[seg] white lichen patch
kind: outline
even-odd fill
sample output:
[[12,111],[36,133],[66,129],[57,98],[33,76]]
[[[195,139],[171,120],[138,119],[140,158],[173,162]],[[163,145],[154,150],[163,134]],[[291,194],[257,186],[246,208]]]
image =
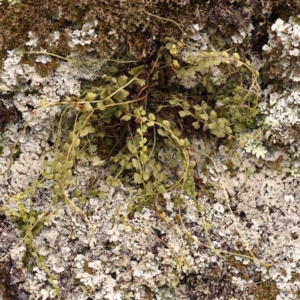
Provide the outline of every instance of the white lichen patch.
[[[256,271],[264,273],[263,280],[274,280],[280,293],[276,299],[295,299],[295,294],[299,288],[299,282],[291,279],[293,275],[297,273],[300,260],[299,254],[300,244],[299,238],[298,213],[300,209],[299,186],[298,178],[286,177],[290,169],[285,167],[291,163],[282,159],[277,168],[273,170],[267,163],[244,154],[240,162],[244,161],[244,167],[241,163],[234,166],[231,161],[231,172],[248,174],[246,182],[245,177],[237,183],[238,176],[232,177],[229,171],[222,171],[218,183],[224,182],[224,190],[221,184],[215,193],[218,202],[211,204],[205,203],[205,217],[210,226],[210,235],[212,239],[228,246],[231,251],[237,251],[241,237],[235,235],[236,229],[232,217],[228,211],[230,206],[239,229],[251,249],[256,249],[254,253],[261,262],[274,263],[269,272],[265,272],[263,265],[256,265]],[[224,156],[214,157],[216,166],[220,166],[228,161],[228,151],[220,151]],[[242,259],[243,264],[249,264],[249,259]],[[234,282],[243,280],[236,275]],[[245,285],[250,285],[252,281],[248,281]],[[289,158],[282,152],[282,157]],[[251,165],[251,173],[247,172]]]
[[262,125],[266,136],[265,137],[271,144],[288,145],[287,151],[295,157],[299,157],[299,150],[300,142],[298,133],[300,121],[300,102],[298,84],[300,79],[298,58],[299,52],[299,45],[300,27],[297,19],[292,17],[286,22],[281,19],[277,19],[271,27],[268,44],[263,47],[265,58],[265,62],[270,70],[267,75],[272,78],[274,83],[269,85],[263,92],[263,100],[259,105],[262,112],[266,117]]
[[[169,191],[163,195],[165,204],[159,208],[153,206],[145,207],[140,211],[130,212],[127,205],[134,202],[126,187],[108,188],[104,180],[99,180],[96,187],[102,192],[102,197],[95,196],[83,201],[73,195],[74,189],[65,190],[69,201],[57,201],[50,208],[52,180],[48,180],[34,195],[22,194],[32,184],[43,168],[40,158],[42,153],[50,148],[49,141],[55,141],[52,131],[53,120],[62,111],[59,106],[44,107],[29,123],[30,129],[18,141],[19,156],[14,157],[13,165],[0,184],[1,200],[14,217],[13,211],[17,212],[21,203],[26,212],[35,211],[41,214],[46,211],[43,227],[35,237],[29,250],[29,266],[22,286],[30,295],[30,299],[56,299],[59,292],[61,299],[108,299],[113,300],[138,299],[205,299],[210,295],[218,295],[219,291],[226,291],[229,299],[254,299],[251,290],[255,282],[253,274],[261,276],[261,282],[271,280],[279,290],[278,299],[293,299],[299,287],[299,281],[294,279],[299,272],[300,257],[299,224],[300,198],[299,179],[289,176],[297,173],[300,168],[299,162],[291,161],[285,152],[267,148],[266,141],[271,141],[275,133],[279,133],[284,142],[295,144],[293,154],[299,152],[298,142],[288,129],[299,124],[298,92],[293,88],[278,95],[270,86],[264,91],[266,98],[260,106],[267,118],[260,120],[263,131],[247,133],[251,136],[243,149],[228,148],[199,140],[193,144],[199,176],[198,197],[182,195],[183,203],[180,207],[174,201],[178,193]],[[66,95],[79,94],[80,78],[93,79],[93,74],[83,72],[84,68],[64,62],[50,75],[42,77],[29,65],[20,66],[20,56],[10,51],[0,76],[7,91],[17,85],[19,89],[12,98],[25,124],[39,107],[43,98],[49,104],[56,104]],[[296,58],[298,54],[295,35],[298,29],[295,24],[277,21],[271,29],[289,46],[296,47],[283,54]],[[97,25],[97,21],[83,25],[83,29],[70,32],[71,45],[89,45],[91,39],[96,37],[93,27]],[[76,186],[85,192],[87,180],[95,175],[104,179],[108,175],[100,168],[91,169],[85,164],[76,169]],[[4,133],[3,138],[9,147],[17,140],[20,127],[13,123]],[[12,259],[20,262],[25,251],[24,246],[18,245],[11,253]],[[198,33],[192,38],[206,49],[210,42],[208,36]],[[3,170],[9,167],[9,157],[7,147],[0,159],[0,165]],[[47,55],[41,54],[36,58],[39,63],[46,64],[52,60]],[[222,76],[218,68],[211,67],[212,76]],[[193,77],[185,83],[188,89],[196,83]],[[251,28],[246,32],[240,32],[241,37],[246,37],[251,32]],[[265,263],[275,263],[270,269],[265,267]],[[50,151],[46,159],[52,159],[54,155]],[[271,35],[270,42],[267,50],[273,48]],[[200,31],[201,27],[195,24],[193,29]],[[19,195],[7,202],[9,196]],[[53,35],[53,43],[59,37]]]
[[76,29],[69,32],[69,36],[71,37],[71,41],[69,42],[69,46],[73,48],[77,45],[85,46],[91,44],[92,39],[93,39],[97,38],[97,34],[95,33],[95,29],[92,28],[98,25],[98,20],[93,20],[95,21],[86,23],[83,25],[81,30]]
[[[292,17],[286,22],[281,19],[277,19],[275,23],[271,27],[271,31],[269,34],[269,39],[268,44],[263,46],[263,50],[268,54],[269,54],[276,65],[278,71],[274,74],[270,74],[270,76],[278,75],[282,78],[285,78],[292,81],[299,81],[299,72],[296,66],[297,64],[296,59],[299,53],[299,46],[300,26],[296,23],[299,22]],[[279,60],[275,61],[276,57]]]
[[238,32],[231,36],[231,38],[234,43],[238,43],[241,44],[247,36],[251,36],[251,33],[254,29],[253,25],[250,22],[245,29],[240,28],[239,27]]
[[[290,145],[294,145],[290,150],[296,149],[299,144],[298,134],[297,136],[292,128],[297,127],[300,123],[300,101],[299,92],[297,88],[293,89],[289,91],[285,91],[281,94],[276,93],[271,91],[273,87],[269,86],[264,92],[268,100],[259,104],[262,111],[266,116],[264,123],[266,130],[266,139],[267,139],[274,143],[279,142]],[[299,155],[296,151],[292,151],[295,155]]]
[[[180,279],[191,274],[200,286],[205,286],[201,279],[213,264],[218,263],[220,268],[228,268],[218,256],[200,246],[199,241],[216,249],[238,253],[244,247],[228,208],[228,203],[222,197],[222,190],[215,201],[206,197],[197,201],[187,198],[182,208],[182,219],[194,242],[188,243],[183,239],[184,229],[178,225],[170,230],[167,223],[157,219],[153,210],[145,209],[140,213],[135,213],[133,219],[127,219],[124,224],[122,216],[126,215],[126,209],[121,207],[112,227],[113,213],[127,196],[125,190],[118,191],[110,189],[107,200],[90,199],[94,210],[89,219],[89,226],[72,212],[60,209],[58,214],[54,214],[50,227],[55,226],[52,230],[58,230],[59,234],[51,235],[48,229],[44,228],[35,243],[42,249],[45,239],[52,254],[47,254],[47,264],[51,271],[61,275],[61,281],[66,271],[73,276],[73,280],[68,280],[71,289],[80,287],[80,292],[73,294],[79,299],[87,299],[91,296],[95,299],[125,299],[125,295],[131,295],[132,299],[142,299],[145,285],[159,296],[166,285],[176,287],[164,295],[168,299],[173,299],[177,293],[182,294],[182,286],[178,285]],[[234,214],[238,226],[249,246],[261,262],[277,263],[268,271],[259,263],[253,264],[251,257],[245,258],[236,255],[235,260],[250,268],[254,272],[261,272],[264,280],[274,280],[280,291],[279,297],[293,298],[293,292],[298,289],[297,281],[291,282],[291,275],[297,271],[297,264],[300,258],[298,251],[300,245],[294,234],[298,232],[297,213],[299,204],[297,180],[284,179],[286,173],[280,175],[252,156],[244,156],[245,166],[251,168],[251,173],[244,193],[239,194],[245,182],[244,169],[237,163],[235,169],[240,175],[231,178],[230,171],[223,167],[221,175],[229,195],[231,207],[235,207]],[[251,277],[245,281],[239,268],[229,269],[234,275],[232,283],[238,293],[247,293],[253,283]],[[224,157],[213,157],[217,166],[223,166],[228,156],[223,148]],[[37,272],[36,285],[43,281],[43,272]],[[198,208],[199,203],[204,207],[205,215],[203,220]],[[173,220],[177,213],[173,210],[169,210],[168,217]],[[210,224],[205,233],[204,224]],[[171,201],[171,197],[166,196],[167,203]],[[61,289],[69,296],[67,289]],[[91,236],[94,240],[91,246]],[[287,270],[283,275],[282,269]]]
[[[9,172],[4,176],[3,187],[0,186],[2,196],[11,193],[10,190],[18,191],[31,184],[39,173],[42,167],[39,158],[42,152],[49,148],[49,140],[55,141],[51,136],[53,129],[53,122],[56,117],[61,111],[61,106],[49,106],[39,110],[34,118],[35,111],[41,107],[41,100],[45,101],[45,104],[53,104],[63,100],[63,96],[73,94],[78,96],[80,88],[80,78],[92,78],[94,74],[82,70],[67,62],[62,62],[53,73],[46,77],[42,77],[36,72],[34,68],[26,64],[19,64],[23,54],[15,51],[9,51],[7,59],[3,63],[3,70],[0,75],[1,80],[8,91],[13,90],[15,86],[18,86],[18,90],[12,98],[11,102],[18,110],[22,114],[23,122],[22,126],[28,122],[28,128],[30,128],[30,133],[24,133],[20,138],[18,144],[18,148],[20,152],[20,157],[13,164]],[[16,124],[12,124],[5,132],[2,138],[2,143],[7,147],[12,147],[16,141],[20,133],[21,128]],[[0,159],[0,168],[3,173],[9,166],[9,155],[2,155]],[[49,55],[39,55],[36,60],[44,63],[52,59]],[[8,188],[5,184],[5,180],[9,179],[11,184]]]

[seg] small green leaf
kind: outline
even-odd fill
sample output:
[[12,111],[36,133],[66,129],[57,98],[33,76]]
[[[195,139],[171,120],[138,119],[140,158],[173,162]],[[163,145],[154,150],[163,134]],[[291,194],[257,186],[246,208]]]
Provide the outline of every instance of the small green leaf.
[[139,169],[140,167],[140,165],[137,159],[135,158],[134,157],[131,161],[133,166],[135,169]]
[[138,118],[142,116],[141,115],[140,110],[136,108],[135,110],[134,108],[134,116]]
[[29,220],[30,224],[35,224],[33,223],[37,220],[36,219],[34,216],[30,216]]
[[82,193],[80,189],[76,188],[74,191],[74,197],[79,197]]
[[226,122],[224,121],[228,121],[227,120],[223,118],[219,118],[217,121],[217,125],[221,128],[224,128]]
[[100,199],[104,199],[107,198],[107,193],[103,192],[100,192],[98,195],[98,196]]
[[240,60],[240,57],[238,53],[233,53],[233,55],[232,55],[235,60]]
[[54,192],[58,194],[59,194],[62,190],[60,185],[55,185],[54,188]]
[[93,108],[91,104],[89,103],[85,103],[83,108],[80,110],[84,112],[89,112],[93,110]]
[[101,101],[97,103],[97,107],[100,111],[104,111],[106,108],[106,107],[103,102],[104,101]]
[[211,133],[218,137],[218,138],[222,138],[225,137],[225,133],[221,130],[217,129],[213,129],[215,130],[211,130]]
[[121,186],[121,180],[117,178],[114,178],[111,185],[113,188],[117,188]]
[[154,126],[155,123],[152,121],[150,121],[146,123],[146,127],[147,126],[149,127]]
[[69,151],[68,154],[68,158],[70,159],[74,158],[75,154],[75,151],[71,150],[73,151]]
[[163,185],[159,185],[157,188],[157,192],[162,194],[163,193],[165,192],[165,186]]
[[60,172],[58,173],[62,173],[63,172],[65,168],[62,164],[61,162],[58,162],[55,167],[55,171]]
[[134,182],[138,184],[142,184],[143,183],[143,179],[141,175],[137,173],[134,173]]
[[133,154],[135,154],[137,151],[135,146],[130,139],[128,142],[127,140],[127,146],[129,151]]
[[133,117],[129,114],[124,115],[121,119],[121,120],[128,121]]
[[199,122],[193,122],[192,124],[195,129],[199,129],[200,127],[200,126]]
[[174,56],[176,56],[178,53],[179,52],[177,46],[175,45],[174,44],[170,50],[170,54]]
[[87,126],[86,126],[81,130],[79,132],[80,137],[82,137],[94,132],[95,132],[95,128],[93,126],[89,125]]
[[146,188],[145,186],[146,190],[147,193],[152,193],[154,188],[153,185],[154,184],[150,181],[149,180],[146,184]]
[[63,150],[66,152],[68,152],[70,148],[70,144],[69,143],[65,143],[63,147]]
[[164,130],[161,128],[160,127],[157,131],[159,135],[164,136],[168,136],[168,135],[165,130]]
[[160,172],[162,169],[162,165],[159,161],[155,166],[158,172]]
[[69,160],[64,163],[64,167],[65,169],[69,169],[73,167],[73,160]]
[[106,180],[106,183],[110,186],[111,186],[115,188],[119,187],[121,184],[121,183],[120,179],[112,177],[113,176],[108,176]]
[[246,143],[247,142],[243,139],[240,139],[239,141],[239,145],[240,147],[244,147]]
[[125,164],[127,165],[124,167],[128,170],[132,169],[133,165],[131,162],[129,162]]
[[[166,44],[165,47],[167,49],[171,49],[173,45],[174,44],[170,42]],[[172,41],[172,38],[166,37],[166,39],[165,37],[166,41]]]
[[197,66],[193,66],[189,68],[188,68],[184,74],[183,77],[190,77],[194,76],[197,70]]
[[87,197],[85,196],[80,196],[79,198],[78,196],[78,200],[81,202],[79,203],[86,204]]
[[209,120],[208,119],[208,115],[206,114],[200,114],[200,118],[205,121]]
[[217,66],[222,62],[222,58],[220,57],[216,57],[213,62],[214,65]]
[[62,177],[60,173],[57,173],[54,175],[54,179],[58,182],[60,182],[62,179]]
[[[69,170],[66,170],[63,174],[64,178],[67,179],[72,177],[72,172],[69,168]],[[58,175],[57,173],[56,175]]]
[[155,121],[156,118],[154,114],[150,113],[149,115],[148,113],[148,119],[151,121]]
[[82,141],[78,138],[76,138],[73,142],[73,147],[78,147],[80,145],[80,141]]
[[170,127],[170,122],[167,120],[163,120],[162,122],[162,126],[163,125],[168,128]]
[[142,176],[144,181],[148,181],[150,177],[151,173],[152,172],[148,169],[145,169],[145,170],[142,175],[144,176]]
[[170,103],[172,107],[179,106],[181,106],[180,102],[176,99],[174,100],[169,100],[169,105]]
[[238,123],[234,124],[234,131],[237,132],[243,132],[246,128],[245,124],[241,123]]
[[203,109],[200,105],[196,104],[197,105],[193,105],[193,108],[197,111],[201,110],[202,112]]
[[168,180],[168,178],[165,173],[160,173],[159,178],[160,182],[167,182]]
[[187,241],[189,245],[190,244],[194,242],[195,240],[192,236],[188,235],[187,237]]
[[217,114],[213,109],[210,113],[210,119],[216,121],[217,117]]
[[243,66],[243,63],[240,61],[236,61],[235,64],[237,67]]
[[145,153],[147,152],[141,152],[140,155],[140,160],[142,164],[145,164],[148,160],[149,158],[147,154]]
[[95,145],[91,144],[89,148],[89,152],[92,153],[96,152],[97,148],[98,149],[97,145]]
[[85,101],[94,101],[97,95],[98,94],[96,94],[92,92],[88,92],[86,96],[85,97]]
[[119,88],[124,86],[125,85],[126,85],[128,77],[125,75],[123,75],[119,77],[117,81],[117,87]]
[[156,110],[157,114],[158,113],[162,110],[163,106],[162,105],[158,105],[157,109]]
[[183,118],[183,117],[191,115],[191,112],[187,110],[182,110],[184,111],[180,111],[178,112],[181,117]]
[[43,173],[42,171],[42,176],[46,179],[53,179],[53,175],[54,176],[52,173],[48,173],[44,171]]
[[197,55],[189,55],[186,60],[187,63],[192,64],[196,64],[199,60],[199,56]]
[[227,134],[231,134],[232,133],[232,129],[228,126],[225,127],[225,131]]
[[93,166],[103,166],[105,164],[105,160],[101,160],[98,156],[95,155],[90,157],[90,162],[91,162]]
[[78,159],[82,161],[82,162],[85,161],[86,156],[86,152],[83,151],[77,154],[76,155],[76,159]]
[[37,253],[35,252],[31,252],[30,254],[34,257],[38,257]]
[[125,99],[129,94],[129,92],[124,89],[122,89],[118,91],[114,96],[115,99],[119,101],[121,101]]
[[147,131],[147,126],[146,125],[142,125],[141,127],[137,129],[137,133],[139,133],[141,135]]
[[135,76],[139,74],[144,68],[143,64],[142,66],[141,64],[140,66],[133,68],[128,72],[130,75]]
[[141,146],[139,147],[143,147],[147,142],[147,139],[146,138],[142,138],[144,139],[140,140],[139,145]]
[[208,126],[209,129],[213,130],[213,129],[217,128],[217,125],[214,123],[210,123]]
[[146,81],[144,79],[136,78],[135,77],[134,83],[140,86],[141,87],[143,87],[144,86]]
[[114,116],[118,118],[124,113],[120,110],[116,110],[114,113]]
[[206,232],[210,230],[211,227],[209,223],[205,222],[204,221],[204,226],[203,227]]

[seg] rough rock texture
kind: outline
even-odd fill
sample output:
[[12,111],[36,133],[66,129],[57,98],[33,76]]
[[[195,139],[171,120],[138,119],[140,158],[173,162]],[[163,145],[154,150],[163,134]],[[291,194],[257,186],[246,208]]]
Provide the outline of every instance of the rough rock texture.
[[[148,3],[145,10],[160,17],[174,19],[200,49],[232,46],[242,53],[263,71],[261,108],[266,117],[261,119],[262,134],[248,142],[245,148],[231,149],[198,139],[194,144],[199,170],[199,198],[193,199],[186,196],[181,211],[174,207],[173,193],[164,193],[162,209],[146,208],[127,217],[127,202],[131,195],[125,187],[118,189],[108,188],[103,180],[99,180],[97,187],[107,194],[106,199],[92,198],[82,207],[88,216],[87,220],[69,206],[61,202],[49,207],[52,192],[50,180],[30,198],[21,199],[26,211],[33,210],[40,214],[48,212],[30,250],[18,243],[26,233],[21,231],[25,222],[12,213],[11,219],[0,216],[0,255],[11,254],[0,266],[0,299],[123,299],[246,299],[298,299],[300,280],[300,246],[299,213],[300,209],[299,116],[297,55],[299,55],[298,28],[299,1],[240,1],[236,0],[198,1],[178,0],[174,1],[155,1]],[[66,95],[78,94],[82,82],[92,80],[101,72],[102,61],[89,68],[40,54],[20,55],[20,50],[39,50],[86,60],[109,57],[119,52],[141,59],[151,56],[167,35],[182,39],[182,33],[178,26],[147,14],[143,9],[146,1],[92,1],[20,1],[2,1],[0,8],[0,41],[2,64],[0,91],[5,95],[0,98],[0,122],[1,142],[0,171],[5,172],[10,165],[10,149],[25,124],[40,105],[42,99],[47,99],[47,103],[57,103]],[[11,170],[0,178],[0,203],[7,210],[18,212],[20,206],[13,196],[32,186],[42,167],[40,157],[43,151],[49,150],[55,139],[52,129],[56,117],[62,113],[58,105],[42,109],[30,122],[15,151]],[[102,170],[95,174],[83,167],[78,175],[81,188],[94,175],[105,178]],[[292,78],[284,74],[284,70],[292,70]],[[213,163],[203,153],[212,153]],[[273,267],[265,267],[264,263],[273,263]],[[53,153],[49,152],[47,158],[51,159]]]

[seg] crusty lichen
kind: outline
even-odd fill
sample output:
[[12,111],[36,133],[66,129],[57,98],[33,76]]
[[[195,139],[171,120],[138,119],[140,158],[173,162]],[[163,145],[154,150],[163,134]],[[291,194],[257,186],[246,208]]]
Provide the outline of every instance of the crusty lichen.
[[[268,118],[258,118],[263,129],[269,129],[257,138],[258,145],[248,145],[250,153],[255,148],[259,157],[263,150],[265,160],[251,156],[227,141],[221,146],[201,140],[195,147],[198,165],[204,168],[197,179],[198,193],[196,199],[186,196],[179,210],[174,191],[159,196],[160,210],[152,206],[128,213],[125,205],[114,215],[119,206],[131,197],[124,187],[108,188],[104,181],[106,174],[93,172],[86,166],[81,166],[77,175],[77,187],[86,190],[88,185],[100,189],[103,197],[75,198],[77,190],[69,190],[74,205],[80,206],[87,217],[58,202],[46,211],[51,198],[51,179],[30,199],[29,194],[7,203],[13,218],[23,225],[42,210],[46,212],[42,230],[32,243],[31,253],[32,269],[22,286],[34,297],[56,298],[58,289],[62,298],[69,299],[186,299],[204,298],[208,299],[236,297],[242,299],[295,299],[299,285],[297,271],[300,259],[298,230],[299,192],[298,180],[288,175],[297,174],[298,162],[292,162],[287,153],[297,154],[299,147],[293,147],[298,130],[298,96],[294,90],[286,91],[277,69],[267,68],[276,88],[270,86],[264,89],[265,100],[261,106]],[[41,50],[63,55],[101,58],[123,51],[124,56],[133,56],[137,59],[147,58],[153,54],[151,47],[159,47],[165,36],[181,39],[182,33],[178,26],[148,15],[143,9],[143,1],[117,1],[113,3],[95,0],[88,3],[69,1],[40,3],[40,11],[33,16],[35,6],[24,2],[13,5],[6,3],[1,7],[3,14],[1,25],[7,41],[2,47],[3,62],[2,91],[19,86],[12,100],[25,121],[29,120],[34,109],[39,106],[43,98],[54,104],[67,94],[79,94],[80,79],[94,80],[93,74],[52,57],[36,54],[21,57],[5,50],[20,47],[24,50]],[[174,19],[193,39],[197,46],[213,49],[234,43],[234,47],[248,55],[258,38],[250,35],[251,30],[256,32],[259,22],[265,21],[274,8],[278,12],[283,1],[209,1],[209,5],[180,0],[171,2],[159,1],[149,3],[145,9],[161,17]],[[46,107],[31,123],[19,146],[14,165],[1,184],[1,202],[30,185],[42,167],[37,163],[40,156],[56,140],[50,129],[55,116],[60,113],[60,107]],[[250,259],[236,255],[223,259],[218,256],[222,250],[251,256],[250,250],[263,261],[277,263],[271,269],[252,263]],[[9,146],[17,139],[19,129],[16,123],[6,127],[3,139]],[[229,206],[248,242],[249,248],[242,242],[233,221]],[[8,146],[0,161],[2,168],[8,168]],[[24,249],[20,247],[13,252],[13,260],[19,261]],[[280,68],[280,52],[266,53],[265,59],[277,57]],[[223,179],[230,201],[224,201],[224,189],[219,188]],[[281,145],[282,140],[285,147],[280,150],[272,146],[274,142]],[[289,28],[298,29],[294,22],[289,20]],[[270,36],[269,47],[273,45],[275,34]],[[218,21],[216,25],[208,28],[203,25]],[[206,156],[201,156],[203,152],[211,154],[213,162]],[[294,61],[284,57],[290,67]],[[298,52],[292,48],[290,55],[295,56]],[[54,157],[50,151],[46,159],[50,160]],[[299,1],[287,2],[283,5],[288,6]],[[217,175],[216,166],[221,172],[222,178]],[[17,201],[22,200],[22,206],[17,207]],[[284,106],[287,98],[291,107]],[[276,26],[287,23],[275,21]],[[20,207],[26,212],[18,215]],[[228,14],[239,17],[233,20]],[[219,71],[213,68],[212,75]],[[257,135],[249,130],[249,135]],[[34,256],[38,259],[35,266]],[[100,63],[94,69],[99,70]]]

